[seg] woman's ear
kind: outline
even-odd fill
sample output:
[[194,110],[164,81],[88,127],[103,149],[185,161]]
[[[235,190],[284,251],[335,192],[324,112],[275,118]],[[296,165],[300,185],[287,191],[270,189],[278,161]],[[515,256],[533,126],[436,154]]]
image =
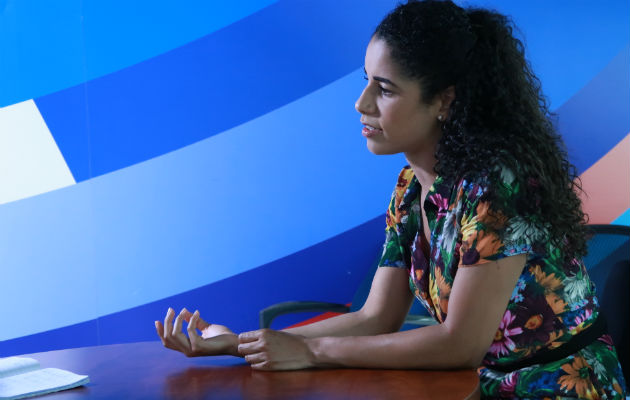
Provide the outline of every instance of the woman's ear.
[[454,86],[450,86],[444,90],[439,96],[440,103],[440,110],[438,110],[442,113],[448,113],[450,106],[454,100],[455,98],[455,88]]

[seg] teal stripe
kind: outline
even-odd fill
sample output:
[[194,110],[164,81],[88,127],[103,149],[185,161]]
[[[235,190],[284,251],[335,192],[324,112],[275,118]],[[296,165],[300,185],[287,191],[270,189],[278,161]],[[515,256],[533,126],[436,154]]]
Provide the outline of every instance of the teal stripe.
[[630,209],[628,209],[622,214],[611,223],[621,225],[630,226]]
[[250,15],[276,2],[272,0],[226,0],[178,2],[175,7],[173,1],[157,0],[108,0],[72,0],[54,1],[20,0],[0,3],[0,107],[5,106],[61,90],[129,66],[163,53],[218,30]]

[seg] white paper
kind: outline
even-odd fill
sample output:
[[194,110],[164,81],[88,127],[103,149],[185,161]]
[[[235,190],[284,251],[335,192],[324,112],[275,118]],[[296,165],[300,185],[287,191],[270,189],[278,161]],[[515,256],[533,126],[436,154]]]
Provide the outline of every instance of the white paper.
[[5,358],[0,358],[0,378],[23,373],[34,370],[39,369],[40,365],[35,359],[23,357],[9,357]]
[[86,375],[78,375],[71,372],[55,368],[46,368],[7,377],[0,379],[0,400],[13,400],[67,389],[83,385],[89,382],[89,377]]

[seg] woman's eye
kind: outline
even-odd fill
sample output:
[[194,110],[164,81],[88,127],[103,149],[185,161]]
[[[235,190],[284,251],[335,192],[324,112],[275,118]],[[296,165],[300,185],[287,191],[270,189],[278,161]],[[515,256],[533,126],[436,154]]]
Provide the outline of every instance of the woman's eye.
[[392,94],[392,91],[389,90],[381,86],[379,86],[381,93],[382,94],[387,96]]

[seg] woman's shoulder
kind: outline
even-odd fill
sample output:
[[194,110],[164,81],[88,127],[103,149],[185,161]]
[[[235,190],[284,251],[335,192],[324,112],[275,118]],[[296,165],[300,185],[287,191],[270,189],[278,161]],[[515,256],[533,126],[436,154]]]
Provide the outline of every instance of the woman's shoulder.
[[491,199],[505,201],[512,201],[520,194],[520,186],[517,181],[514,173],[510,168],[504,167],[497,167],[490,170],[483,171],[476,174],[463,177],[448,182],[446,181],[442,184],[449,186],[453,192],[457,194],[457,199],[460,200],[466,199],[470,201],[475,200],[487,201]]

